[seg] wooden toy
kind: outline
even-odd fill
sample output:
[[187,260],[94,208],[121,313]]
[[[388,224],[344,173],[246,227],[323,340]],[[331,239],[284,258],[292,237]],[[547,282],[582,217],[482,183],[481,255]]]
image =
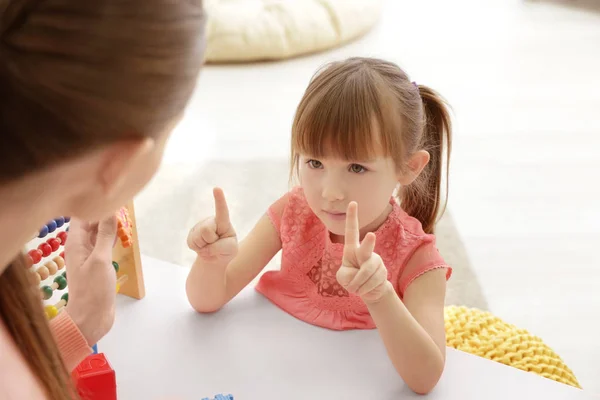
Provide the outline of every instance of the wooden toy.
[[[27,245],[27,251],[29,267],[34,280],[39,286],[46,313],[49,319],[54,318],[68,304],[68,279],[65,267],[66,266],[64,249],[69,233],[70,217],[56,217],[41,228]],[[116,292],[138,299],[144,298],[145,293],[133,203],[131,203],[116,212],[117,222],[117,236],[113,250],[113,263],[117,276]]]
[[82,400],[117,400],[116,379],[115,372],[106,358],[103,353],[97,353],[89,356],[73,370],[71,375],[79,395]]
[[[69,301],[68,286],[64,248],[69,235],[70,218],[61,216],[45,224],[35,235],[26,246],[29,267],[32,277],[40,289],[40,294],[48,320],[52,319],[62,311]],[[133,202],[130,203],[116,212],[117,224],[117,235],[113,248],[112,264],[117,275],[116,292],[138,299],[145,297],[145,292]],[[80,397],[84,400],[116,400],[116,384],[115,373],[104,354],[98,352],[98,347],[94,344],[92,353],[71,374]]]

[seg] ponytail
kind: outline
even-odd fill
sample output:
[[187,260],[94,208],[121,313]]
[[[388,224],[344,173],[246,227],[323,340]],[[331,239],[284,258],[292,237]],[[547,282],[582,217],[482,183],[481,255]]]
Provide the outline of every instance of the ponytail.
[[446,198],[442,206],[441,191],[443,172],[444,143],[446,147],[446,191],[445,195],[447,199],[448,187],[448,170],[452,141],[451,122],[448,110],[445,102],[435,91],[426,86],[418,85],[419,92],[422,100],[424,109],[423,148],[430,153],[430,161],[415,182],[410,185],[401,188],[399,195],[402,206],[407,213],[420,221],[426,233],[433,233],[438,217],[444,212],[446,205]]
[[29,276],[29,272],[23,255],[19,255],[6,269],[0,276],[0,317],[20,352],[26,360],[29,367],[41,384],[50,400],[68,400],[77,399],[70,377],[55,342],[43,309],[39,292]]

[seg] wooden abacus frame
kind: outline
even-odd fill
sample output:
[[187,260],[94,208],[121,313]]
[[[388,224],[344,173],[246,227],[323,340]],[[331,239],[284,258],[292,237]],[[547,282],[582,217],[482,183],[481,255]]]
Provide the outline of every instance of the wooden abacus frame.
[[132,225],[132,243],[130,247],[125,248],[120,240],[117,240],[113,251],[113,260],[119,264],[119,270],[116,277],[121,280],[125,275],[127,278],[119,288],[118,293],[137,299],[142,299],[145,295],[145,288],[142,270],[141,258],[134,205],[133,200],[126,205]]

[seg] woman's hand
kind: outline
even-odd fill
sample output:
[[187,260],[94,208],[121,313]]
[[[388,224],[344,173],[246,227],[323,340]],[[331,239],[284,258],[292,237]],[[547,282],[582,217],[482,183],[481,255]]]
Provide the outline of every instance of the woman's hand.
[[71,220],[68,239],[65,248],[66,267],[69,292],[69,300],[66,309],[72,319],[79,328],[90,346],[96,344],[112,327],[115,315],[116,283],[116,273],[112,263],[112,253],[116,238],[117,226],[115,215],[96,223],[88,223],[75,219]]
[[394,290],[387,278],[387,270],[380,256],[374,252],[376,242],[376,238],[375,234],[371,232],[366,235],[362,243],[360,243],[359,225],[357,211],[357,203],[351,202],[348,207],[346,215],[345,236],[345,241],[343,254],[342,265],[336,275],[337,282],[350,293],[354,293],[360,295],[364,302],[368,304],[379,301],[389,290]]

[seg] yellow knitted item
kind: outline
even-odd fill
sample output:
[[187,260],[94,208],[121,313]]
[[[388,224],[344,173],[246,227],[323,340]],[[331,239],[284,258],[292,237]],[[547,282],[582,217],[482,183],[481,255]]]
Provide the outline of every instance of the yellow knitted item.
[[566,366],[558,355],[538,338],[525,330],[508,323],[488,312],[456,306],[446,306],[445,311],[446,344],[450,347],[520,369],[525,371],[532,372],[547,378],[579,388],[580,386],[572,371]]

